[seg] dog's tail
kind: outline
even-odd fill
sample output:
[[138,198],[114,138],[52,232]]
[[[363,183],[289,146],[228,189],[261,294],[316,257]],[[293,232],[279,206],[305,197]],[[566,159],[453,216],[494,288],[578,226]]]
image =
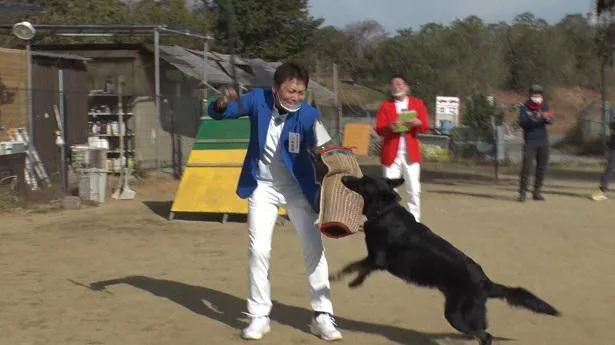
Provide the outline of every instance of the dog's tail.
[[560,312],[548,303],[539,298],[529,291],[521,287],[510,287],[495,283],[492,283],[489,293],[489,298],[496,298],[505,299],[508,304],[512,306],[524,308],[538,313],[556,316],[561,316]]

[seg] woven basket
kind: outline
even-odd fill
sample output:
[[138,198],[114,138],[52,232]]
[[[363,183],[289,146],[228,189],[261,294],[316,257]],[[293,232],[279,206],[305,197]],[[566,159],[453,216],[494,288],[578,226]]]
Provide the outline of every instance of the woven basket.
[[326,172],[322,180],[322,185],[320,199],[320,212],[317,225],[320,231],[329,238],[341,238],[359,232],[364,222],[364,217],[362,213],[364,202],[361,196],[345,187],[341,181],[342,177],[348,175],[359,177],[363,176],[362,172],[353,154],[351,149],[342,147],[324,149],[320,154],[321,163],[324,165]]

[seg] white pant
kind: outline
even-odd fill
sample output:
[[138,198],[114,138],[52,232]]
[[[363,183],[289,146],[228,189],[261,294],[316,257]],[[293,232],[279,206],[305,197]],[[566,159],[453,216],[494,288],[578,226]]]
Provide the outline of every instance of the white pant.
[[306,268],[309,288],[311,293],[311,305],[313,310],[333,314],[330,298],[330,285],[328,277],[328,266],[324,251],[321,235],[315,225],[317,215],[312,208],[296,184],[280,188],[269,182],[259,181],[256,189],[248,200],[249,250],[250,254],[249,273],[249,294],[247,302],[248,313],[251,317],[268,316],[272,307],[268,275],[273,231],[278,214],[278,206],[286,205],[288,215],[298,234],[300,240]]
[[407,192],[408,206],[408,211],[413,214],[417,222],[420,222],[420,194],[421,190],[420,177],[420,163],[414,163],[408,164],[405,158],[398,156],[392,165],[383,167],[383,173],[384,177],[393,179],[403,177],[405,181],[404,184]]

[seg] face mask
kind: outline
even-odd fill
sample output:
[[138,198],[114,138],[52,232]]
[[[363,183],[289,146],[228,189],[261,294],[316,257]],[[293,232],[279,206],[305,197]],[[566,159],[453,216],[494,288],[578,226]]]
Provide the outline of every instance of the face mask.
[[274,98],[276,102],[277,105],[283,109],[288,112],[295,112],[299,111],[301,107],[301,103],[298,103],[295,108],[292,108],[283,104],[281,100],[279,98],[277,94],[278,93],[274,91],[273,94],[274,94]]
[[404,91],[398,91],[400,92],[393,93],[391,94],[395,97],[400,97],[406,95],[406,92]]
[[543,97],[539,96],[533,96],[529,99],[534,103],[537,104],[541,104],[543,101]]

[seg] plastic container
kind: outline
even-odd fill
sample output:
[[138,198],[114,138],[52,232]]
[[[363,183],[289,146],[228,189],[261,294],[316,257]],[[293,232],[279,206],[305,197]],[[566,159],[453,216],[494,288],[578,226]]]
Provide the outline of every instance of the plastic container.
[[104,203],[106,198],[107,180],[107,170],[105,169],[87,168],[89,169],[81,169],[79,177],[79,195],[81,199],[95,201],[99,203]]
[[0,142],[0,155],[5,155],[17,153],[25,152],[25,143],[20,141],[4,141]]

